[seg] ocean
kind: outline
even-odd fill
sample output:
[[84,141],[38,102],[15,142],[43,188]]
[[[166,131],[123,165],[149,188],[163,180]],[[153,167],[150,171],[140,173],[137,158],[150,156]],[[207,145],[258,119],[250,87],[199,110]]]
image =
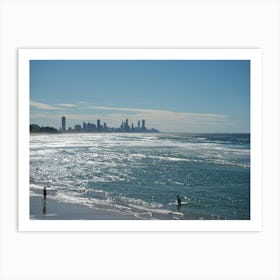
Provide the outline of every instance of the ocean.
[[[129,217],[137,219],[192,220],[211,219],[246,220],[250,219],[250,134],[195,134],[173,133],[68,133],[63,134],[30,134],[30,197],[37,197],[42,196],[43,186],[47,187],[48,199],[65,204],[78,205],[105,212],[117,214],[120,220]],[[181,199],[181,206],[177,202],[177,194]],[[32,217],[32,204],[29,213]]]

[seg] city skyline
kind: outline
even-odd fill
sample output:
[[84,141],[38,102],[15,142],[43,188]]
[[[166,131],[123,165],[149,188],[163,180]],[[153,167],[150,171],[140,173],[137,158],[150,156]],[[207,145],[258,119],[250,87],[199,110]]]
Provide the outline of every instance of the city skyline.
[[50,125],[59,129],[61,125],[59,121],[62,115],[67,116],[67,127],[83,122],[87,123],[99,119],[106,123],[110,123],[112,127],[118,127],[122,120],[127,119],[140,120],[145,119],[149,120],[150,127],[154,127],[164,132],[250,132],[250,61],[246,60],[187,60],[183,61],[168,60],[150,61],[140,60],[122,61],[86,60],[82,61],[60,60],[32,60],[30,64],[30,123],[36,123],[42,126]]
[[74,127],[69,126],[67,129],[66,124],[67,124],[66,120],[66,116],[62,116],[61,119],[61,126],[59,130],[61,132],[145,132],[161,132],[154,128],[148,128],[146,125],[146,120],[138,120],[136,125],[133,122],[129,123],[129,119],[124,120],[119,126],[120,127],[113,127],[108,124],[105,122],[101,122],[101,120],[97,119],[96,123],[87,122],[89,123],[83,122],[81,126],[81,124],[75,124]]

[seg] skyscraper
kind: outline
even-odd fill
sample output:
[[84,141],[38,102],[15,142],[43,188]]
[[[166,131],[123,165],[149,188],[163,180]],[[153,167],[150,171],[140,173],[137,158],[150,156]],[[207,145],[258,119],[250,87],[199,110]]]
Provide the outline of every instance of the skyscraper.
[[145,120],[142,120],[142,129],[145,129]]
[[66,129],[66,117],[64,116],[62,116],[62,131],[65,131]]

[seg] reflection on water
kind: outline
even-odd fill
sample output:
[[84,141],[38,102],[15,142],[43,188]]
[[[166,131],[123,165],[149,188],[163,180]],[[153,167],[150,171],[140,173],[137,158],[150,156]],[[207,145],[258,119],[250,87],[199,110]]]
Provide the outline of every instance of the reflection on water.
[[181,210],[181,205],[177,204],[179,205],[176,205],[177,209],[177,212],[180,212]]
[[43,205],[42,208],[42,215],[46,215],[46,200],[43,200],[42,205]]

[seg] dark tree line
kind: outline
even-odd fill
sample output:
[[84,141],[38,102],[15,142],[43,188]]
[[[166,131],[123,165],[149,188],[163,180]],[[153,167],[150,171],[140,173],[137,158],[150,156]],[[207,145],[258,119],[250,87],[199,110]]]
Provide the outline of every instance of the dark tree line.
[[31,124],[30,127],[30,133],[58,133],[58,130],[52,127],[40,127],[39,125],[35,124]]

